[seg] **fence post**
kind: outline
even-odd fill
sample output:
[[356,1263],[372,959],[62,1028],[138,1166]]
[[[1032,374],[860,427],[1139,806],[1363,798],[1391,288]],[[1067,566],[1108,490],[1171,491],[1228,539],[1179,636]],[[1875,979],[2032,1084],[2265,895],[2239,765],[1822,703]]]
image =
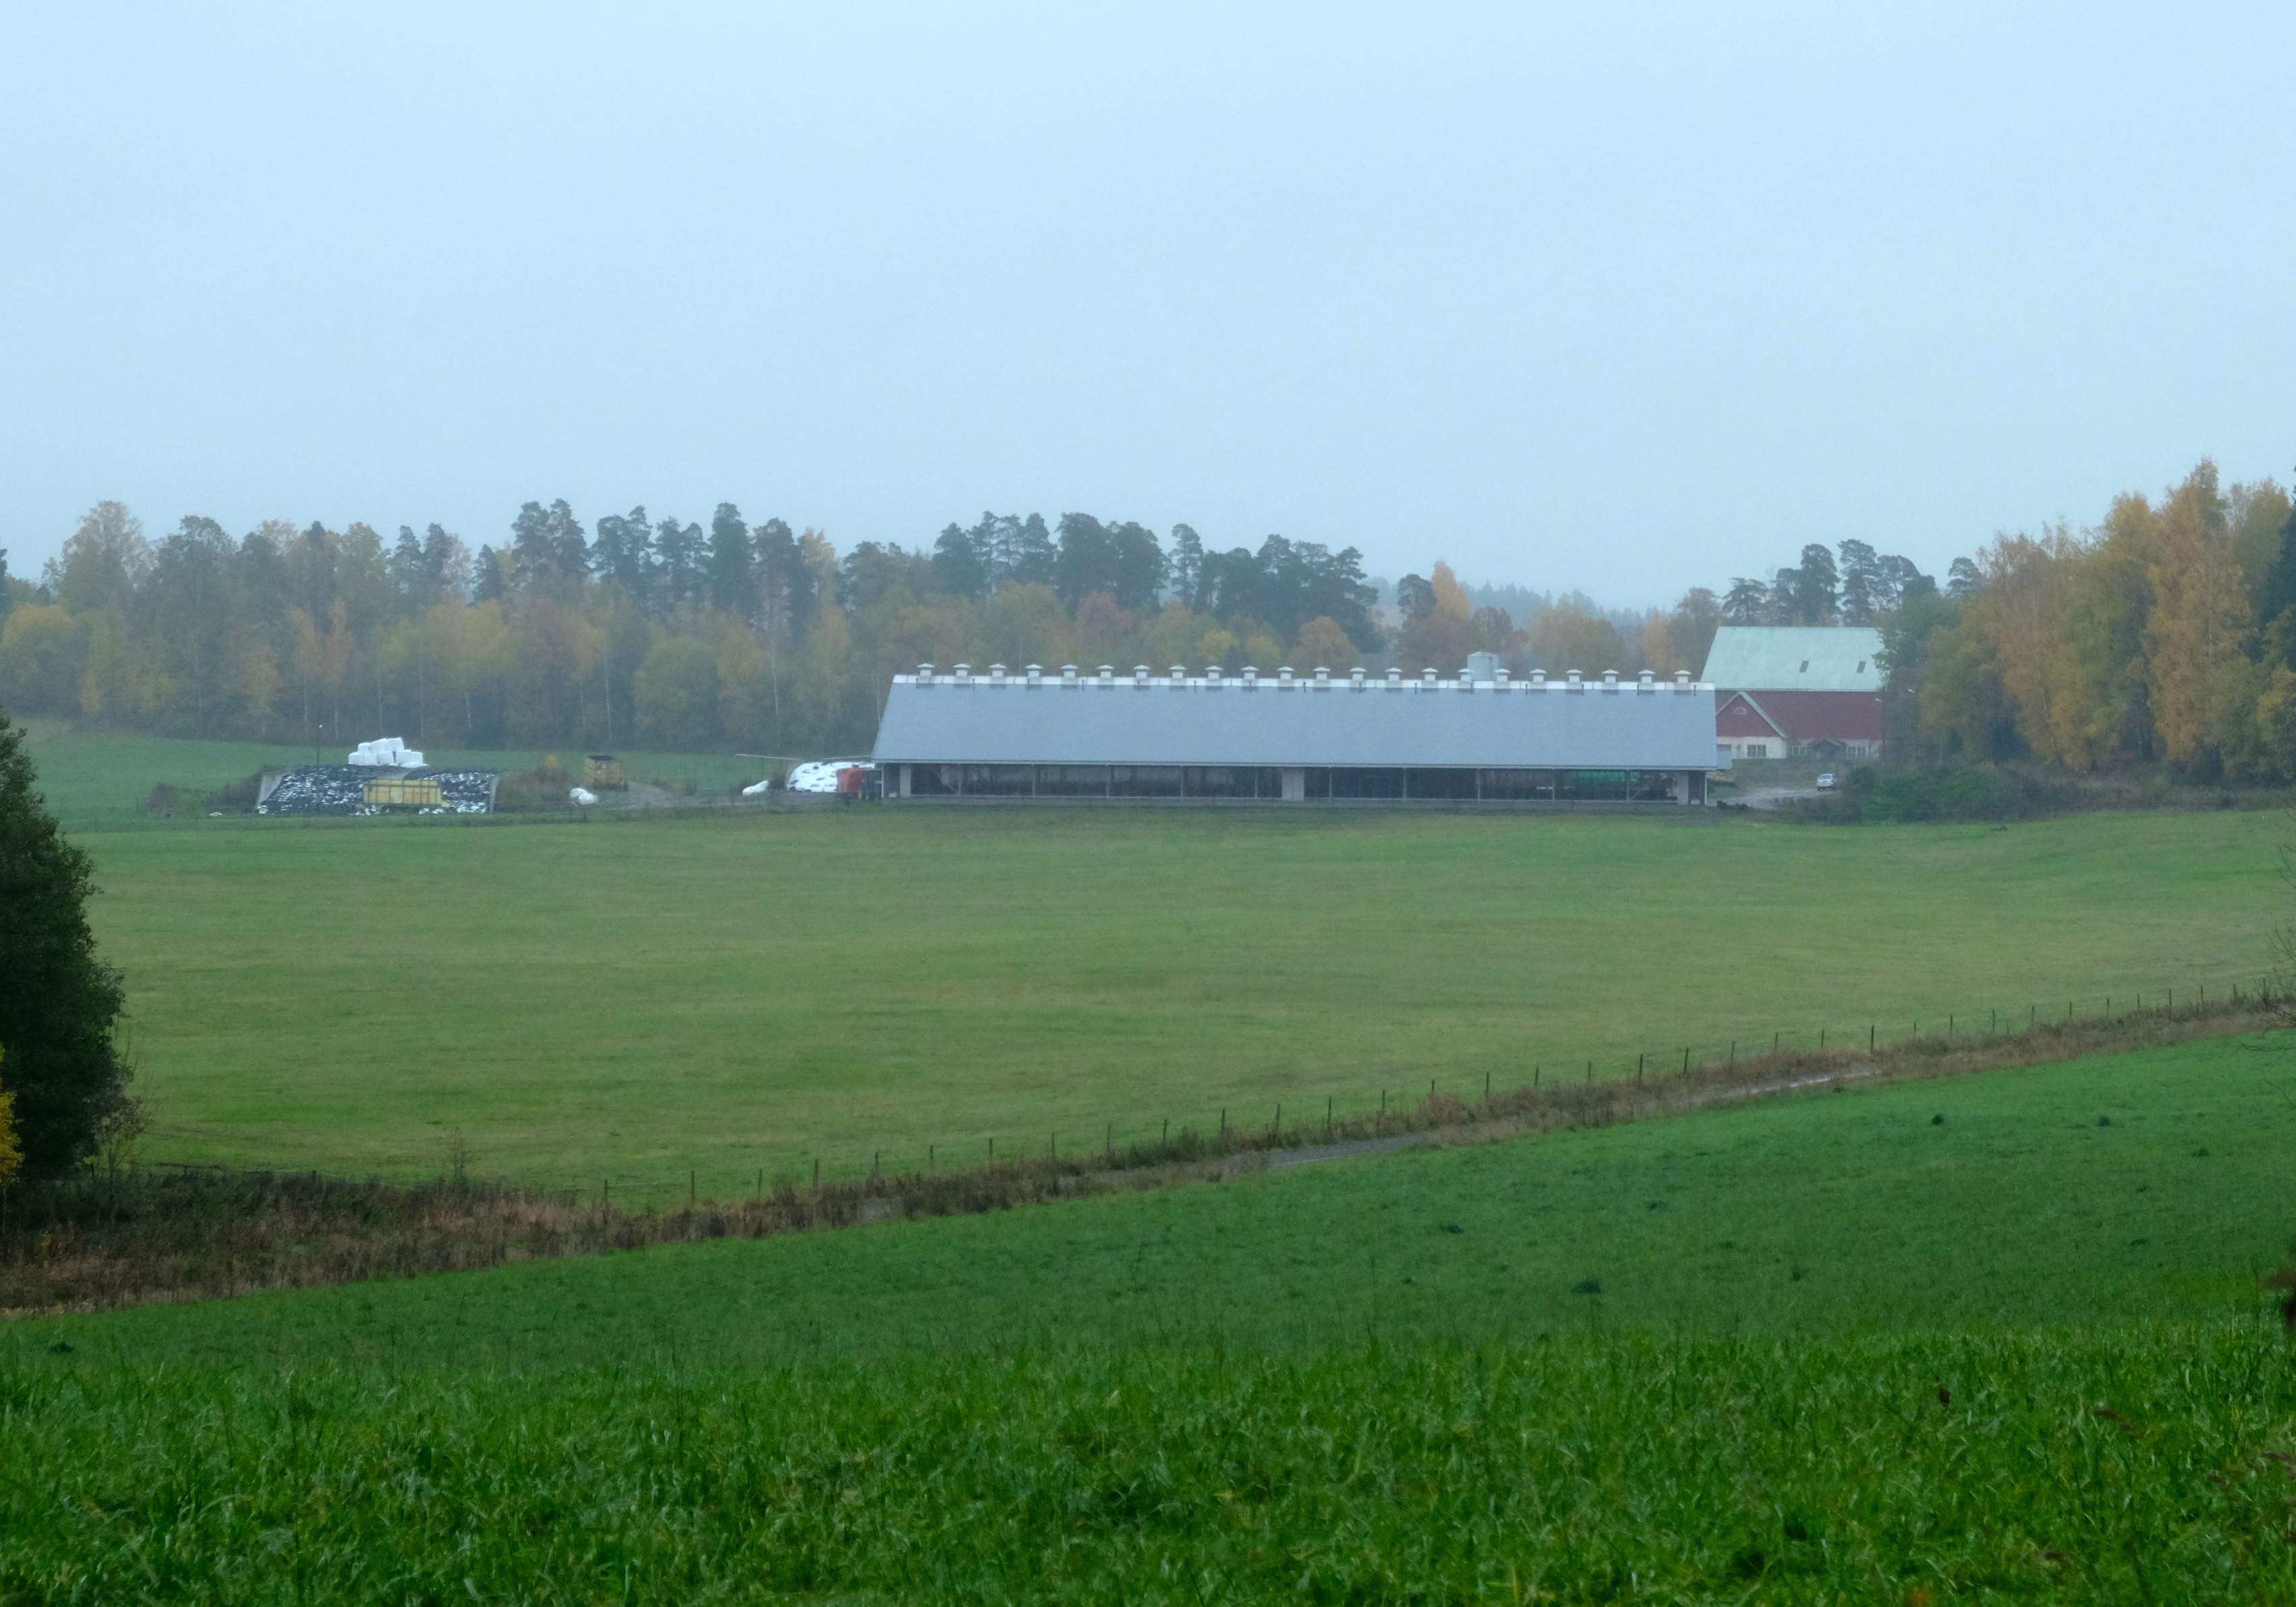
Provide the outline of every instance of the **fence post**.
[[1327,1138],[1333,1132],[1333,1117],[1334,1101],[1333,1096],[1327,1095],[1327,1109],[1326,1122]]
[[1683,1054],[1683,1061],[1682,1074],[1686,1076],[1690,1069],[1690,1049],[1685,1045]]
[[758,1197],[761,1201],[763,1197],[765,1171],[762,1166],[758,1170],[758,1176],[757,1191]]
[[1594,1064],[1591,1058],[1587,1064],[1587,1072],[1586,1080],[1590,1086],[1593,1079]]
[[881,1151],[873,1151],[872,1178],[879,1176],[881,1172]]
[[611,1182],[610,1178],[602,1179],[601,1203],[603,1208],[610,1204],[611,1190]]
[[1105,1145],[1107,1158],[1112,1164],[1113,1155],[1112,1129],[1112,1120],[1107,1124]]
[[936,1170],[936,1146],[929,1142],[928,1153],[928,1173]]
[[1950,1043],[1955,1036],[1956,1020],[1955,1016],[1949,1013],[1948,1021],[1948,1042]]
[[1281,1105],[1279,1101],[1275,1108],[1274,1125],[1275,1136],[1280,1141],[1281,1134]]
[[1734,1070],[1735,1054],[1735,1040],[1732,1039],[1729,1045],[1729,1064]]
[[1779,1051],[1780,1044],[1780,1033],[1774,1029],[1773,1054],[1775,1057]]
[[1821,1027],[1820,1042],[1819,1046],[1822,1053],[1825,1049],[1826,1044],[1826,1029]]
[[1486,1085],[1484,1094],[1484,1099],[1487,1104],[1490,1097],[1491,1088],[1491,1073],[1487,1068],[1486,1078]]
[[1540,1065],[1535,1062],[1532,1086],[1534,1090],[1539,1088],[1540,1079]]
[[1869,1055],[1875,1052],[1877,1029],[1875,1024],[1869,1023]]
[[1638,1053],[1637,1060],[1636,1080],[1639,1084],[1643,1079],[1645,1057],[1644,1054]]
[[698,1193],[697,1172],[695,1168],[689,1168],[689,1207],[698,1204]]
[[1227,1125],[1226,1119],[1227,1113],[1225,1106],[1221,1111],[1220,1114],[1219,1135],[1224,1139]]
[[817,1193],[820,1187],[820,1159],[816,1156],[813,1162],[813,1188]]

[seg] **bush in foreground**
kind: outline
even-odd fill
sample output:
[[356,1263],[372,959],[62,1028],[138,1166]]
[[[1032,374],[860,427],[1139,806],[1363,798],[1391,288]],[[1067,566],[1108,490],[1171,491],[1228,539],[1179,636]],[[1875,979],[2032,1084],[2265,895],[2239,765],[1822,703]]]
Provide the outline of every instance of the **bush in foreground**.
[[367,1374],[154,1366],[108,1372],[44,1349],[0,1366],[0,1600],[279,1599],[364,1601],[832,1598],[1013,1602],[1523,1601],[2291,1600],[2296,1559],[2287,1540],[2296,1376],[2267,1327],[2230,1320],[2089,1334],[1899,1337],[1810,1343],[1583,1336],[1476,1349],[1438,1343],[1294,1357],[1182,1348],[891,1357],[760,1369],[643,1361],[601,1370]]
[[92,1155],[106,1126],[128,1114],[127,1070],[116,1051],[112,1032],[126,999],[119,976],[99,960],[84,910],[93,882],[88,856],[67,841],[37,791],[22,732],[0,711],[0,1039],[10,1054],[7,1078],[15,1098],[15,1119],[27,1176],[53,1176]]

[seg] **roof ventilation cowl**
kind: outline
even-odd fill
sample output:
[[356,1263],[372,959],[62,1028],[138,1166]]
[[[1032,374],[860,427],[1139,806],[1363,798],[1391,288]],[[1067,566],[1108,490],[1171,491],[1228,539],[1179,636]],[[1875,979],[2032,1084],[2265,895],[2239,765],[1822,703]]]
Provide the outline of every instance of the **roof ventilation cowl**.
[[1038,685],[1042,681],[1043,672],[1041,665],[1032,663],[1026,667],[1027,684],[1031,686]]
[[917,680],[920,684],[931,685],[934,677],[934,665],[929,661],[918,665]]
[[1619,685],[1618,671],[1612,670],[1604,670],[1603,676],[1603,689],[1607,692],[1615,692]]
[[1398,687],[1401,684],[1401,673],[1398,668],[1390,668],[1386,672],[1384,678],[1385,685],[1391,690]]
[[1218,690],[1222,684],[1222,670],[1220,666],[1214,664],[1206,666],[1203,679],[1208,689]]
[[1258,673],[1255,666],[1246,665],[1241,672],[1242,684],[1246,689],[1251,689],[1256,685],[1258,679]]
[[1496,668],[1494,672],[1494,685],[1502,690],[1508,688],[1511,683],[1511,673],[1505,667],[1502,666]]
[[1330,673],[1328,668],[1317,667],[1314,672],[1315,684],[1318,691],[1327,687],[1330,683]]
[[1150,668],[1144,664],[1139,664],[1135,667],[1133,677],[1136,686],[1144,688],[1148,685],[1152,678]]
[[959,685],[968,684],[972,676],[969,663],[960,662],[954,666],[954,675],[955,682]]
[[1547,677],[1544,668],[1532,670],[1529,679],[1529,684],[1533,688],[1543,691],[1547,686]]
[[1294,684],[1294,671],[1291,666],[1279,667],[1278,676],[1279,688],[1288,689]]
[[1170,681],[1176,686],[1185,685],[1187,679],[1186,670],[1184,665],[1175,664],[1170,668]]
[[1640,672],[1636,689],[1641,693],[1649,693],[1654,691],[1654,672],[1647,668]]
[[1113,685],[1113,670],[1111,666],[1104,664],[1098,667],[1097,675],[1098,683],[1104,687]]
[[1357,667],[1350,669],[1350,684],[1356,690],[1361,690],[1365,683],[1365,672],[1362,668]]
[[1000,685],[1004,684],[1007,676],[1006,667],[1000,663],[993,663],[990,667],[990,679],[992,684]]
[[1582,674],[1578,669],[1571,669],[1567,672],[1566,690],[1572,692],[1581,692],[1585,688]]
[[1691,674],[1686,670],[1678,670],[1674,674],[1673,684],[1677,692],[1686,692],[1692,689]]

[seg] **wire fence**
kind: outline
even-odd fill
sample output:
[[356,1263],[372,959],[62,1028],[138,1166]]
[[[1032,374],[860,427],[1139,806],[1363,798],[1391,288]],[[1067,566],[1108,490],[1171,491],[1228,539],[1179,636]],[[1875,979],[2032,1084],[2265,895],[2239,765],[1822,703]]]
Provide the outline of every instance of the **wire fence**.
[[[1424,1130],[1436,1117],[1466,1122],[1539,1094],[1754,1071],[1808,1056],[1856,1058],[1912,1051],[1979,1050],[2073,1029],[2221,1019],[2265,1026],[2253,1013],[2290,999],[2290,980],[2266,972],[2063,997],[1945,1010],[1922,1019],[1844,1021],[1622,1052],[1533,1057],[1472,1070],[1314,1094],[1291,1088],[1271,1097],[1186,1108],[1171,1114],[1053,1118],[1037,1132],[980,1129],[951,1138],[859,1144],[660,1170],[603,1166],[577,1174],[512,1176],[511,1185],[584,1205],[637,1209],[732,1201],[898,1177],[916,1177],[1038,1163],[1082,1168],[1214,1158],[1259,1149],[1287,1149]],[[289,1170],[340,1177],[466,1174],[472,1157],[443,1152],[438,1160],[384,1166],[308,1160],[290,1169],[152,1160],[146,1166],[267,1174]],[[156,1126],[150,1136],[164,1146],[171,1131]],[[2079,1052],[2112,1053],[2108,1042]]]

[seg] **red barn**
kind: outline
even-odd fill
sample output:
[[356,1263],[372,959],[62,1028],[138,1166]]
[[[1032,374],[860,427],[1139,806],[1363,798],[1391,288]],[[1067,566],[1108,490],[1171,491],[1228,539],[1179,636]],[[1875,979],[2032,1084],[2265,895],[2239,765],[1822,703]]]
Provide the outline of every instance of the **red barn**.
[[1879,631],[1869,627],[1723,627],[1718,631],[1702,678],[1716,686],[1718,750],[1735,758],[1758,758],[1795,756],[1878,758],[1882,747]]

